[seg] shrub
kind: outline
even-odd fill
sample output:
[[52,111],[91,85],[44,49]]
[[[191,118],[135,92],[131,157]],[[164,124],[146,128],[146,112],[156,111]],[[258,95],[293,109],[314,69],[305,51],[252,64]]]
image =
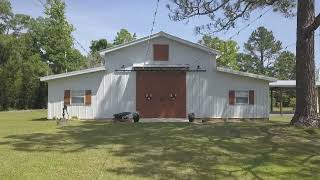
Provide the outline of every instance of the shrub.
[[290,98],[290,101],[289,106],[295,108],[296,104],[296,99],[297,98],[294,97]]

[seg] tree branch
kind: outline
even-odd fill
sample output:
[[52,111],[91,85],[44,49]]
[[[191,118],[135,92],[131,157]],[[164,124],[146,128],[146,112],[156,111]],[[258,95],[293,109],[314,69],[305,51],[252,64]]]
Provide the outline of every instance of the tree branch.
[[[211,4],[213,3],[213,0],[212,1],[201,4],[201,1],[197,1],[196,3],[198,4],[194,5],[191,3],[186,2],[186,4],[183,4],[178,1],[174,1],[175,4],[179,7],[187,11],[182,14],[178,14],[183,16],[179,16],[178,20],[187,19],[196,16],[206,15],[211,14],[219,10],[230,2],[232,0],[227,0],[216,7],[215,8],[211,8]],[[169,7],[169,10],[173,13],[175,13],[175,11],[172,11]]]
[[272,5],[276,2],[280,0],[269,0],[271,1],[266,1],[267,6],[268,5]]
[[251,12],[255,10],[259,10],[271,6],[275,10],[279,11],[287,16],[291,13],[291,9],[295,6],[294,0],[171,0],[172,4],[175,4],[173,9],[168,3],[167,6],[170,12],[169,16],[171,20],[176,21],[184,21],[188,22],[190,18],[197,16],[207,16],[211,22],[207,24],[196,27],[196,31],[200,32],[206,29],[212,32],[212,28],[216,30],[213,32],[218,32],[229,29],[235,26],[238,19],[248,20]]
[[311,25],[307,27],[306,32],[307,35],[309,35],[317,29],[320,25],[320,12],[317,17],[316,17]]
[[229,29],[227,28],[231,26],[229,25],[235,21],[235,20],[244,16],[244,15],[247,11],[252,5],[251,3],[248,3],[245,7],[240,13],[235,15],[233,18],[229,18],[227,22],[224,24],[222,24],[220,28],[214,31],[214,33],[219,32],[225,29]]

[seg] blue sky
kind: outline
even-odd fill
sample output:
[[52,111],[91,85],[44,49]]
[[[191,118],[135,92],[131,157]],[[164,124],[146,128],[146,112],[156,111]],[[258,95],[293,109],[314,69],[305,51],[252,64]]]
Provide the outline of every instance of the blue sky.
[[[156,0],[80,0],[66,0],[67,6],[67,17],[70,23],[72,23],[76,29],[74,36],[88,51],[91,40],[105,38],[109,41],[113,40],[117,31],[122,28],[126,28],[131,32],[135,32],[140,37],[149,35],[154,12],[156,5]],[[280,14],[269,11],[267,14],[244,30],[237,36],[233,39],[242,47],[244,42],[246,42],[251,32],[260,26],[264,26],[273,31],[275,37],[283,42],[283,46],[292,45],[288,49],[294,52],[296,47],[291,44],[296,42],[296,18],[283,18]],[[208,22],[206,18],[202,17],[196,17],[188,23],[180,22],[172,22],[168,16],[169,12],[165,5],[169,3],[169,0],[160,0],[159,8],[155,26],[154,32],[163,31],[185,39],[190,41],[197,42],[201,37],[193,32],[195,25],[200,25]],[[15,13],[23,13],[35,17],[43,15],[43,8],[38,0],[11,0],[12,6]],[[246,24],[240,22],[236,28],[226,33],[220,33],[216,35],[220,38],[226,39],[234,34]],[[320,62],[320,36],[315,38],[316,44],[316,62],[318,66]],[[320,2],[316,1],[316,13],[319,13]],[[260,15],[263,11],[252,14],[252,19]],[[79,50],[85,53],[77,44],[76,46]],[[319,28],[316,33],[320,34]]]

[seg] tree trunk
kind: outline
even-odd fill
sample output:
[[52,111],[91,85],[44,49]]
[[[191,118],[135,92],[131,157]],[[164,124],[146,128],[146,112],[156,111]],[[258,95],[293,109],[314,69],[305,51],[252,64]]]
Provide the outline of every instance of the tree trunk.
[[315,73],[314,48],[314,32],[307,33],[307,27],[311,25],[315,18],[315,11],[314,0],[298,0],[297,13],[297,31],[296,54],[296,110],[293,118],[290,124],[296,126],[319,127],[319,120],[316,109],[316,100]]

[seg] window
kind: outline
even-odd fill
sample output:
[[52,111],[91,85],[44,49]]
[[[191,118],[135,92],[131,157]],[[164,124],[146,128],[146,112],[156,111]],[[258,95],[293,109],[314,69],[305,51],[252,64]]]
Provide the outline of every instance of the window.
[[64,90],[64,105],[89,105],[90,107],[92,100],[92,91],[90,90]]
[[249,104],[249,91],[235,91],[235,101],[236,99],[235,103],[238,104]]
[[71,104],[74,105],[84,105],[85,103],[85,91],[83,90],[72,90],[71,93]]
[[165,44],[154,44],[153,47],[153,52],[154,60],[157,61],[168,61],[169,57],[169,45]]

